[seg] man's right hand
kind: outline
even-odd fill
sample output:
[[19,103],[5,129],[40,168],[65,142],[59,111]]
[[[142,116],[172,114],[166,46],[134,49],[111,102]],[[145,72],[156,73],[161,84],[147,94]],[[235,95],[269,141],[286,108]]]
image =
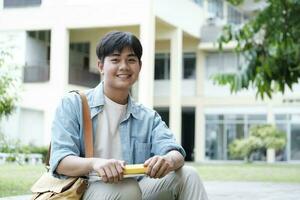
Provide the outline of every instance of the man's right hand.
[[114,159],[108,159],[94,158],[92,164],[92,166],[93,170],[97,172],[102,179],[103,182],[108,183],[116,183],[122,180],[123,180],[124,169],[125,165],[125,161],[118,160]]

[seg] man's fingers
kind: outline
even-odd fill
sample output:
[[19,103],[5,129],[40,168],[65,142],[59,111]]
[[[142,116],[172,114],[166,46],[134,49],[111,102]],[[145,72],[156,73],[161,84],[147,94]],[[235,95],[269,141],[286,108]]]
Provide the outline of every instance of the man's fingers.
[[104,170],[107,176],[109,184],[110,182],[111,184],[114,180],[114,178],[112,173],[110,167],[106,166],[108,167],[104,167]]
[[150,177],[156,178],[156,176],[163,164],[164,164],[165,160],[161,158],[158,158],[156,162],[152,168],[151,172]]
[[116,168],[116,164],[112,164],[112,166],[110,166],[110,169],[112,173],[113,178],[113,182],[116,183],[119,181],[119,174]]
[[151,161],[152,157],[148,159],[144,162],[144,166],[147,167]]
[[122,164],[116,164],[116,169],[119,177],[118,177],[120,181],[123,180],[123,171],[124,171],[121,165]]
[[108,180],[107,176],[103,168],[100,168],[98,172],[100,176],[101,177],[103,182],[107,182]]
[[168,172],[169,164],[166,162],[164,162],[157,173],[156,172],[155,178],[160,178],[164,176],[162,175],[164,175],[167,170]]
[[157,157],[153,157],[150,161],[147,167],[148,168],[146,174],[150,176],[151,176],[152,169],[155,164],[157,160]]

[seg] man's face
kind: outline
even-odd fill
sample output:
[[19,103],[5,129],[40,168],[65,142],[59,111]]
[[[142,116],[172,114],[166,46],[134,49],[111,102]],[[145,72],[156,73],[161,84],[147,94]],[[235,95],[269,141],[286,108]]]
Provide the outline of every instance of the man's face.
[[103,75],[104,79],[104,85],[110,89],[125,90],[129,90],[130,88],[135,82],[138,78],[139,73],[141,68],[141,65],[138,58],[130,48],[125,48],[120,52],[116,51],[111,54],[111,55],[105,57],[103,62],[99,61],[98,62],[98,67],[101,74]]

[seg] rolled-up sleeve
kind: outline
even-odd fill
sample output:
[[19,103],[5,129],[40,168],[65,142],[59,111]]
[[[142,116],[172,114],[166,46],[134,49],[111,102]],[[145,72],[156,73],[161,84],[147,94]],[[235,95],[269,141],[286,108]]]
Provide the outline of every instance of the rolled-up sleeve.
[[174,135],[161,118],[157,112],[155,112],[153,123],[152,134],[152,145],[151,152],[155,155],[164,155],[170,151],[172,150],[176,150],[180,152],[185,158],[186,154],[184,150],[181,145],[177,144]]
[[79,121],[81,116],[78,114],[80,110],[80,105],[74,94],[69,94],[62,99],[56,110],[55,116],[52,125],[51,149],[50,162],[50,169],[51,173],[55,176],[60,176],[56,173],[56,169],[60,161],[64,158],[69,155],[73,155],[80,156],[80,145],[81,143],[80,125]]

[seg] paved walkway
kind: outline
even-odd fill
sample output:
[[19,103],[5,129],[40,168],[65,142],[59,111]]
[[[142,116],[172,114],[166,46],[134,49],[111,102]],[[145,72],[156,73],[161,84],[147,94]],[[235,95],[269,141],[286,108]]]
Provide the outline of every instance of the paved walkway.
[[[209,181],[204,183],[209,196],[209,200],[300,200],[300,184],[271,183],[255,182],[225,182],[213,181]],[[0,198],[0,200],[29,200],[32,195],[26,195],[24,196],[8,197],[4,198]]]
[[255,182],[222,182],[216,181],[218,182],[204,182],[210,200],[300,200],[300,184],[273,183]]

